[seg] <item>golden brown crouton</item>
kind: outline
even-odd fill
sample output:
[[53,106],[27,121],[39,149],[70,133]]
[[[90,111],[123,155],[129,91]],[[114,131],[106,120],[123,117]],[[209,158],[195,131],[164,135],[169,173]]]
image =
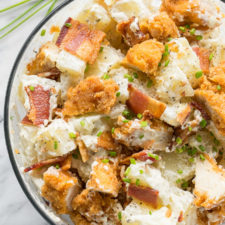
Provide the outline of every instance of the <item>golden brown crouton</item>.
[[67,96],[68,98],[64,105],[63,112],[64,116],[75,116],[80,115],[91,112],[102,113],[106,114],[110,112],[111,108],[116,102],[116,97],[115,93],[119,88],[117,84],[111,79],[102,81],[97,77],[89,77],[79,83],[76,87],[71,87],[68,91]]
[[218,84],[225,87],[225,61],[222,61],[219,66],[211,68],[209,75],[207,77],[209,80]]
[[141,113],[141,114],[145,112],[144,111],[148,110],[151,115],[156,118],[160,118],[166,108],[166,106],[164,103],[152,98],[151,97],[144,94],[140,91],[129,84],[128,88],[129,94],[129,98],[127,102],[128,107],[136,114]]
[[78,195],[74,198],[72,202],[72,209],[78,212],[83,216],[85,216],[88,221],[96,221],[96,220],[99,216],[103,216],[104,212],[103,213],[103,208],[104,202],[102,197],[99,193],[92,190],[85,189]]
[[[88,25],[80,23],[80,22],[71,18],[68,18],[61,30],[60,34],[56,42],[57,46],[64,49],[72,54],[77,56],[79,57],[90,64],[94,63],[98,55],[100,49],[100,45],[103,40],[105,36],[105,33],[101,31],[95,30],[90,30],[88,26]],[[71,24],[68,28],[67,24]]]
[[163,11],[160,15],[153,17],[155,18],[151,21],[146,20],[141,22],[140,23],[140,27],[143,32],[149,32],[152,38],[154,38],[160,41],[168,41],[166,40],[170,37],[175,38],[179,37],[179,32],[177,27],[173,20],[164,12]]
[[88,189],[92,189],[100,192],[112,194],[115,198],[118,194],[119,188],[120,188],[120,184],[117,178],[117,170],[115,165],[110,162],[104,162],[104,160],[97,160],[92,164],[92,168],[91,177],[89,181],[88,181],[86,186],[87,186]]
[[203,48],[195,47],[193,49],[197,55],[199,57],[201,70],[205,73],[203,74],[208,74],[209,72],[210,63],[210,59],[209,58],[210,54],[209,50]]
[[118,24],[117,27],[118,33],[119,31],[122,35],[124,39],[127,44],[127,45],[132,47],[134,45],[142,42],[149,39],[149,35],[147,34],[145,34],[140,30],[138,22],[138,19],[133,16],[128,21],[124,21]]
[[70,208],[70,204],[74,196],[76,196],[80,190],[80,186],[77,178],[72,176],[69,172],[63,171],[54,167],[50,167],[44,174],[43,178],[45,183],[42,187],[42,195],[45,199],[49,201],[54,210],[59,214],[63,214],[67,213],[71,210]]
[[48,52],[51,52],[52,55],[55,55],[59,53],[59,50],[57,46],[52,42],[48,42],[42,46],[37,54],[35,58],[32,62],[27,65],[27,69],[29,74],[36,74],[44,72],[48,72],[52,70],[52,69],[57,70],[56,67],[56,63],[48,54]]
[[72,160],[72,155],[68,155],[68,157],[62,162],[61,163],[61,168],[63,171],[67,171],[71,168]]
[[111,132],[103,132],[99,138],[98,136],[97,145],[97,146],[103,148],[107,150],[118,150],[120,147],[115,141],[112,137],[112,136]]
[[148,40],[138,44],[134,45],[133,47],[129,49],[125,58],[122,63],[126,66],[135,67],[133,68],[138,69],[146,73],[151,74],[155,74],[158,68],[159,62],[161,61],[162,55],[164,51],[164,47],[163,44],[157,41],[153,40]]
[[203,161],[201,160],[197,162],[196,168],[195,187],[194,192],[193,192],[196,198],[194,202],[197,207],[203,207],[207,210],[209,210],[213,208],[218,206],[224,202],[225,198],[225,169],[222,169],[224,168],[218,166],[215,160],[209,156],[210,155],[205,154],[205,160]]
[[195,96],[197,100],[198,101],[202,104],[205,105],[207,112],[210,116],[215,125],[219,131],[222,135],[225,135],[225,94],[223,93],[220,94],[216,93],[215,93],[211,90],[203,90],[199,89],[195,91]]

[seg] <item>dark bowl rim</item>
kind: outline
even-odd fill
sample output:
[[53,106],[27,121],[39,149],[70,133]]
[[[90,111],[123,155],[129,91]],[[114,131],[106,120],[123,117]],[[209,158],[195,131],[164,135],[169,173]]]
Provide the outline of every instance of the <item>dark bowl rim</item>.
[[42,208],[37,204],[35,199],[32,196],[30,192],[27,188],[15,160],[10,140],[9,119],[9,102],[11,94],[11,91],[13,83],[18,66],[25,51],[30,43],[33,39],[34,37],[39,31],[44,24],[58,12],[67,5],[74,0],[67,0],[61,4],[54,9],[50,14],[43,19],[41,21],[34,29],[28,37],[20,50],[14,63],[9,77],[6,91],[4,107],[4,128],[5,140],[9,157],[13,170],[20,185],[24,193],[34,207],[47,222],[52,225],[56,225],[55,224],[52,220]]

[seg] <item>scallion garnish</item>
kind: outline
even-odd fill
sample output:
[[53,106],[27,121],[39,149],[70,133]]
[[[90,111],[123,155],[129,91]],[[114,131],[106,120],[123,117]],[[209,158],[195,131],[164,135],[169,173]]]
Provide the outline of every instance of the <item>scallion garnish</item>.
[[198,78],[202,77],[203,73],[202,71],[197,71],[199,72],[196,72],[195,76],[198,80]]
[[102,162],[104,163],[108,163],[109,161],[109,159],[103,159]]
[[134,158],[130,158],[130,163],[132,164],[136,164],[136,160]]

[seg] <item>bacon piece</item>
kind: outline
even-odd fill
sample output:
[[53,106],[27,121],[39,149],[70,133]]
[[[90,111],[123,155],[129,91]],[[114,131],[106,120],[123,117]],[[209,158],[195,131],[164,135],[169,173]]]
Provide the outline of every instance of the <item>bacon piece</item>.
[[34,87],[34,90],[31,90],[30,87],[25,87],[25,90],[29,98],[30,106],[30,110],[22,121],[23,124],[29,124],[30,126],[30,121],[31,121],[33,125],[37,126],[45,123],[44,122],[44,121],[49,119],[50,109],[50,90],[43,90],[45,89],[41,86],[39,85]]
[[183,211],[181,211],[179,217],[178,218],[178,222],[182,222],[184,219],[183,215]]
[[127,44],[127,45],[132,46],[134,45],[142,42],[149,39],[149,35],[147,34],[145,34],[140,30],[138,22],[138,19],[133,16],[127,21],[123,21],[117,25],[117,29],[122,35],[124,39]]
[[[93,64],[95,61],[98,55],[100,49],[100,45],[103,40],[105,36],[105,33],[101,31],[95,30],[90,30],[88,26],[88,25],[80,23],[80,22],[71,18],[68,18],[61,30],[61,31],[57,40],[56,43],[57,46],[64,49],[72,54],[77,56],[81,58],[83,60],[91,64]],[[72,26],[67,26],[69,24]]]
[[132,184],[130,184],[128,188],[128,195],[138,200],[150,205],[154,208],[157,208],[158,206],[159,201],[158,194],[159,196],[159,191],[153,189],[148,187],[139,186]]
[[135,88],[130,84],[128,85],[129,97],[129,98],[127,102],[128,107],[131,108],[132,111],[137,114],[140,113],[144,113],[145,110],[148,110],[150,114],[156,118],[160,118],[166,108],[166,105],[162,102],[156,100],[142,93],[142,92]]
[[209,59],[210,53],[207,49],[197,47],[193,47],[193,51],[196,53],[199,58],[200,62],[200,66],[202,70],[205,74],[208,74],[209,73],[210,61]]
[[116,102],[116,97],[115,93],[119,88],[117,84],[111,79],[102,81],[97,77],[89,77],[80,82],[76,87],[71,87],[68,91],[67,96],[67,100],[64,105],[63,112],[64,116],[75,116],[80,115],[91,112],[102,113],[106,114],[110,112],[111,108]]
[[24,172],[28,172],[32,170],[40,168],[44,166],[50,165],[64,161],[67,157],[67,155],[63,156],[61,156],[51,159],[44,160],[34,164],[29,167],[25,168],[24,171]]
[[130,162],[130,158],[134,158],[141,161],[145,161],[150,160],[154,162],[156,161],[156,159],[148,156],[148,152],[144,150],[145,151],[141,151],[137,153],[130,155],[132,156],[127,157],[119,162],[122,164],[129,164]]
[[210,117],[207,112],[204,108],[204,107],[201,103],[194,101],[192,101],[191,104],[192,107],[200,111],[203,118],[207,120],[210,120]]
[[152,74],[155,75],[157,70],[158,70],[158,66],[161,60],[163,52],[164,52],[164,48],[163,44],[155,40],[147,40],[143,42],[135,45],[131,48],[128,51],[125,58],[122,63],[123,65],[138,69],[148,74]]

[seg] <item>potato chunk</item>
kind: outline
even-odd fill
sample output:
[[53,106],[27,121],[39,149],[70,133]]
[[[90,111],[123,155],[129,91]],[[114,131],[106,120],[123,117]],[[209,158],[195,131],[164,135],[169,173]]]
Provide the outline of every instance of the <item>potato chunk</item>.
[[71,210],[71,206],[70,205],[73,198],[75,196],[79,193],[80,189],[80,186],[77,178],[73,176],[68,172],[57,169],[54,167],[50,167],[44,174],[44,182],[45,182],[42,188],[42,196],[51,203],[52,206],[55,211],[59,214],[63,214],[67,213]]
[[124,65],[127,66],[133,67],[142,71],[149,74],[155,74],[158,68],[159,62],[161,61],[162,55],[164,51],[164,47],[163,44],[157,41],[153,40],[148,40],[141,43],[142,44],[137,44],[128,50],[127,54],[123,62]]
[[112,80],[105,80],[103,81],[96,77],[89,77],[79,83],[76,87],[71,87],[68,91],[67,96],[68,98],[64,105],[63,112],[64,116],[75,116],[80,115],[91,112],[101,113],[105,114],[109,113],[112,107],[116,101],[116,96],[115,94],[118,89],[118,85]]
[[[98,55],[100,49],[100,45],[105,36],[105,33],[101,31],[95,30],[90,30],[88,26],[88,25],[80,23],[80,22],[71,18],[68,18],[64,25],[56,42],[56,45],[61,48],[64,49],[72,54],[77,56],[83,60],[91,64],[93,64],[95,61]],[[70,24],[69,26],[66,24]]]

